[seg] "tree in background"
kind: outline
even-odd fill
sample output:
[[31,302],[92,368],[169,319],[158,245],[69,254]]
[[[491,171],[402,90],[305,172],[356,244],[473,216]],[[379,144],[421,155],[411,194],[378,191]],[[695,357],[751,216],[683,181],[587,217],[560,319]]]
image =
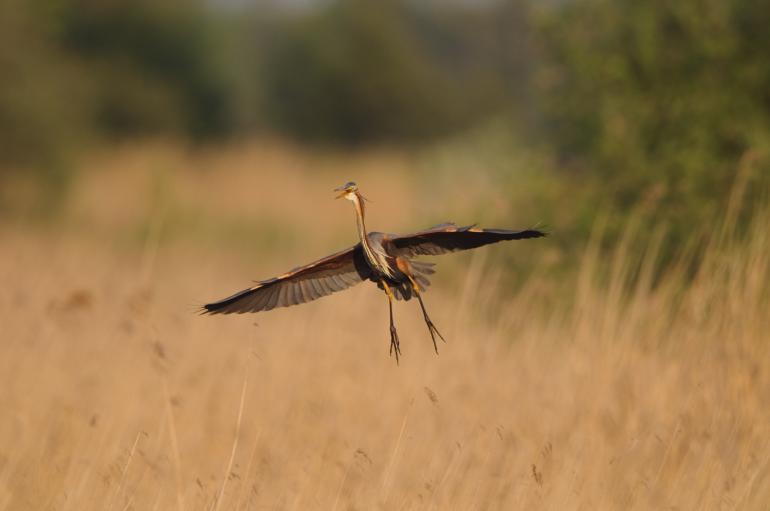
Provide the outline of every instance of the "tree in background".
[[513,27],[498,27],[488,10],[458,5],[427,9],[416,2],[389,0],[369,3],[352,0],[338,0],[319,9],[295,13],[280,21],[282,29],[269,46],[263,71],[264,87],[263,105],[271,124],[285,134],[305,140],[355,144],[388,142],[411,143],[433,139],[461,130],[500,107],[505,101],[505,80],[512,70],[503,68],[507,55],[500,43]]
[[[770,181],[770,61],[766,58],[770,42],[770,10],[765,2],[753,0],[692,0],[673,2],[658,0],[582,0],[563,4],[540,12],[537,32],[542,51],[536,84],[542,121],[541,134],[556,153],[562,170],[592,182],[591,189],[605,197],[607,203],[622,211],[647,198],[677,231],[707,222],[723,211],[726,199],[741,167],[753,166],[754,180]],[[758,198],[760,186],[750,188],[748,201]]]
[[[753,173],[751,184],[770,181],[770,63],[765,54],[770,45],[770,12],[764,0],[611,0],[452,2],[332,0],[301,8],[235,7],[199,0],[50,0],[43,2],[5,0],[0,5],[0,175],[15,167],[35,168],[57,187],[67,175],[69,155],[94,143],[153,136],[187,139],[197,144],[260,132],[275,133],[306,143],[346,146],[384,143],[412,147],[447,140],[458,148],[481,132],[486,145],[466,144],[474,158],[495,159],[494,171],[511,189],[536,190],[543,212],[565,210],[561,216],[543,216],[575,239],[585,239],[600,202],[617,210],[615,232],[620,232],[625,213],[640,203],[667,221],[676,236],[719,215],[740,168]],[[750,206],[766,188],[750,185],[746,203]],[[539,168],[522,169],[527,154],[534,154]],[[474,128],[501,125],[495,134]]]
[[65,154],[92,138],[108,139],[155,134],[178,134],[199,138],[225,135],[231,127],[228,78],[235,69],[225,69],[223,39],[217,36],[215,23],[207,18],[207,12],[195,3],[181,2],[63,0],[44,2],[27,2],[23,0],[5,0],[0,8],[0,67],[3,76],[0,85],[0,169],[10,162],[46,167],[66,159]]
[[57,36],[60,43],[88,72],[92,87],[95,121],[98,130],[112,136],[177,132],[197,138],[224,135],[230,127],[229,71],[223,67],[223,39],[216,31],[216,24],[208,19],[208,12],[195,2],[134,0],[129,1],[70,0],[61,4],[57,18],[61,27]]
[[230,98],[236,97],[229,81],[237,69],[225,58],[227,38],[217,33],[218,19],[211,19],[201,4],[179,0],[156,2],[145,0],[51,0],[43,2],[4,0],[0,5],[0,179],[10,174],[23,172],[38,178],[43,194],[37,199],[43,212],[52,211],[63,196],[75,167],[75,156],[85,148],[122,139],[162,135],[201,141],[224,136],[232,132],[234,116]]

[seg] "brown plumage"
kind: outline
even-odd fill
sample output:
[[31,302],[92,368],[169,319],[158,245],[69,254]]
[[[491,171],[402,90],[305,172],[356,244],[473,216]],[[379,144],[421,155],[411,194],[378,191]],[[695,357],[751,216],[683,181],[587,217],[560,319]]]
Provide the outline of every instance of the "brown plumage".
[[364,199],[354,183],[350,182],[334,191],[354,203],[360,242],[349,248],[271,279],[258,282],[253,286],[224,299],[204,305],[201,312],[208,314],[225,314],[267,311],[275,308],[301,304],[348,288],[367,280],[374,282],[387,294],[389,301],[391,341],[390,349],[398,361],[400,345],[393,319],[392,299],[409,300],[417,296],[437,353],[436,335],[443,339],[427,314],[421,295],[430,283],[428,276],[434,273],[433,264],[412,259],[421,255],[436,255],[475,248],[502,241],[544,237],[546,233],[533,229],[515,231],[496,229],[481,229],[474,226],[461,227],[448,223],[408,235],[395,235],[366,231]]
[[359,244],[304,266],[297,268],[277,277],[258,282],[253,286],[224,299],[203,306],[204,313],[214,314],[218,313],[225,314],[267,311],[279,307],[283,307],[305,303],[353,286],[369,278],[372,273],[364,258]]

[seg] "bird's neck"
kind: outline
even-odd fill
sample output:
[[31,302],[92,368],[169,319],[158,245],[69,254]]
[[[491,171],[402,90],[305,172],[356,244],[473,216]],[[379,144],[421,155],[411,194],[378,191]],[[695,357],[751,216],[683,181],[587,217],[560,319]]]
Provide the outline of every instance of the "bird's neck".
[[365,223],[364,198],[356,193],[353,200],[356,211],[357,221],[357,226],[360,240],[364,255],[371,266],[391,278],[395,278],[393,272],[391,271],[387,262],[387,255],[383,253],[381,246],[374,247],[367,234]]
[[363,244],[368,244],[368,241],[365,223],[365,209],[363,199],[356,193],[353,201],[356,212],[358,234],[360,239]]

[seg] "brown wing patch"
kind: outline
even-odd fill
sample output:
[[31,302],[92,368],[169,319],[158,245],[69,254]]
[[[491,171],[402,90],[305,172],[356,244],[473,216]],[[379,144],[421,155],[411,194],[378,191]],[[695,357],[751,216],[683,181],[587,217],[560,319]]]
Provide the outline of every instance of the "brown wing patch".
[[408,260],[405,258],[398,255],[395,259],[397,268],[403,273],[407,275],[412,275],[411,267]]

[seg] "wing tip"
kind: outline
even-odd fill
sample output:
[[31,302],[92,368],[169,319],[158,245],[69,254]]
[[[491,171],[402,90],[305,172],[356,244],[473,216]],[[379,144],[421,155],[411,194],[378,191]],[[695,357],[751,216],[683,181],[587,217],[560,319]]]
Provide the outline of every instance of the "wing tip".
[[241,313],[247,311],[230,308],[233,305],[239,300],[262,286],[257,286],[247,288],[221,300],[201,305],[198,310],[199,315],[229,314],[234,313]]
[[224,313],[221,306],[216,303],[211,303],[202,305],[198,307],[197,313],[201,316],[218,314],[219,313]]
[[533,237],[537,238],[544,237],[548,237],[551,233],[547,225],[538,223],[532,227],[527,230],[535,234]]

